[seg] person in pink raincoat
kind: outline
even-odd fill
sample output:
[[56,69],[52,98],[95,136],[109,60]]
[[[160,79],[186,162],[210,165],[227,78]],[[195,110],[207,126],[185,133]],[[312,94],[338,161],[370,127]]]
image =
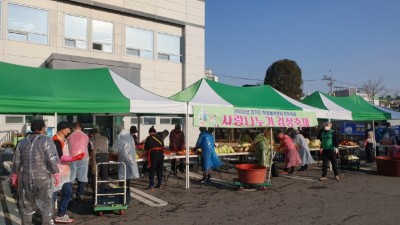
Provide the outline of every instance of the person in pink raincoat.
[[82,153],[85,155],[83,159],[75,161],[70,162],[70,168],[71,172],[70,177],[71,182],[74,183],[77,178],[78,186],[76,193],[75,201],[80,201],[82,196],[84,192],[84,187],[88,180],[88,175],[89,155],[88,151],[89,139],[88,135],[83,132],[80,122],[75,122],[72,127],[73,131],[67,138],[69,149],[69,155],[73,156]]
[[277,136],[280,142],[280,146],[279,151],[283,151],[285,154],[285,167],[284,172],[280,173],[283,174],[294,174],[295,170],[295,167],[301,165],[302,162],[296,146],[291,137],[286,134],[285,135],[283,131],[277,131]]

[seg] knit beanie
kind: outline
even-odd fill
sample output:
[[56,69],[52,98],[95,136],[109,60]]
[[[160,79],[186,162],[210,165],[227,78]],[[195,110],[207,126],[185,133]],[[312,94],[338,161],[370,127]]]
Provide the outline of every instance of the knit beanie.
[[154,127],[153,125],[149,130],[149,133],[157,133],[157,132]]

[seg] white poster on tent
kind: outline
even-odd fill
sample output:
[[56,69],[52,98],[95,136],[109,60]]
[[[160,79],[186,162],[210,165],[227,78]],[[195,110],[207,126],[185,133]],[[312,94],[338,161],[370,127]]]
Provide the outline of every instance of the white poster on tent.
[[245,127],[310,127],[318,125],[315,113],[313,112],[282,110],[276,110],[264,109],[248,108],[226,107],[203,105],[193,105],[194,126],[203,127],[230,127],[234,128]]

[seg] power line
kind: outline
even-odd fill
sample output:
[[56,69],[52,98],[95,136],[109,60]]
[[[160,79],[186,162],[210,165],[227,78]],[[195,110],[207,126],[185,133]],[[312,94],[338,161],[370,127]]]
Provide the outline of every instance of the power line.
[[349,85],[357,87],[359,87],[359,84],[349,83],[351,82],[346,82],[335,80],[335,82]]
[[[255,81],[259,82],[263,82],[265,81],[261,79],[249,78],[238,75],[234,75],[218,74],[214,73],[213,75],[234,79],[242,80]],[[342,83],[340,84],[345,84],[359,88],[361,88],[362,87],[358,84],[353,83],[349,82],[340,81],[336,80],[333,79],[333,82]],[[303,82],[309,82],[320,81],[325,80],[322,78],[320,79],[311,79],[303,80]],[[388,91],[394,92],[400,90],[390,89],[385,89]]]
[[247,80],[258,81],[263,82],[264,80],[259,79],[249,78],[237,76],[230,75],[218,74],[212,74],[214,75],[222,77],[225,77],[234,79]]
[[321,81],[323,79],[313,79],[311,80],[303,80],[303,82],[307,82],[316,81]]

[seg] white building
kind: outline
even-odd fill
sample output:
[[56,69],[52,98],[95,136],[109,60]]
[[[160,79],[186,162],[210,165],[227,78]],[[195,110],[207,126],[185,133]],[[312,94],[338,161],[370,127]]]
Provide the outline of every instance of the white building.
[[[182,90],[204,76],[205,60],[205,0],[45,0],[0,0],[1,27],[0,44],[0,61],[35,67],[60,68],[84,68],[107,67],[134,83],[159,95],[168,97]],[[122,122],[127,129],[138,121],[136,117],[117,118],[97,117],[94,122],[91,115],[86,116],[62,117],[57,120],[82,121],[85,125],[99,124],[106,128]],[[182,123],[181,119],[173,117],[142,117],[141,133],[146,134],[149,127],[154,124],[157,130],[172,129],[174,123]],[[0,131],[13,130],[24,131],[28,118],[24,115],[2,115],[0,119]],[[55,119],[45,115],[48,127],[55,127]],[[0,135],[0,139],[5,135],[4,131]]]

